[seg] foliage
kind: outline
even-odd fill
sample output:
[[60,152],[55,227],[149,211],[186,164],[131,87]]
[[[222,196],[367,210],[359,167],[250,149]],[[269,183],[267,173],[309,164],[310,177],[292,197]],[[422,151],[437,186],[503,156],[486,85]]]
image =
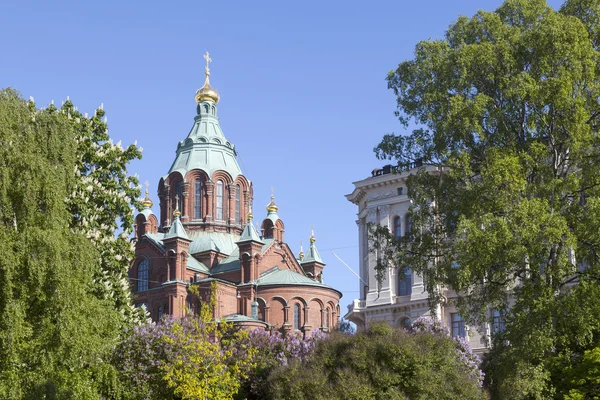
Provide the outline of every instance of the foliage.
[[328,336],[321,331],[315,331],[312,337],[304,339],[294,333],[284,335],[276,331],[271,333],[261,329],[255,329],[237,345],[236,357],[245,357],[248,349],[254,349],[247,378],[243,381],[241,389],[236,398],[243,399],[263,399],[267,397],[269,388],[268,377],[275,368],[287,365],[291,362],[298,361],[305,361],[312,353],[317,342]]
[[386,325],[373,325],[365,332],[354,335],[348,335],[337,332],[326,339],[318,342],[313,354],[303,362],[296,360],[274,371],[269,378],[271,386],[270,398],[275,399],[461,399],[480,399],[485,398],[468,368],[460,358],[455,341],[444,335],[427,332],[411,333],[404,330],[395,330]]
[[591,350],[587,350],[580,361],[573,367],[567,371],[567,380],[572,388],[565,397],[566,400],[600,399],[600,346]]
[[598,282],[600,278],[600,180],[600,103],[598,32],[600,9],[598,0],[568,0],[559,12],[552,10],[542,0],[508,0],[493,12],[480,11],[471,18],[462,16],[448,28],[444,39],[417,43],[414,59],[402,62],[387,78],[397,97],[398,115],[405,127],[414,122],[416,128],[408,136],[386,135],[375,150],[380,158],[395,159],[402,170],[418,159],[426,165],[408,178],[408,194],[412,201],[412,234],[400,239],[393,238],[386,228],[376,228],[372,238],[380,261],[377,267],[379,277],[389,265],[408,265],[426,278],[426,288],[431,295],[432,307],[443,301],[446,287],[459,292],[459,309],[473,327],[491,321],[490,308],[504,314],[506,330],[494,337],[494,346],[487,360],[487,381],[497,398],[558,398],[570,390],[561,373],[600,342]]
[[122,375],[129,384],[129,390],[124,397],[134,399],[166,399],[170,398],[191,399],[230,399],[237,393],[243,379],[247,377],[256,349],[248,346],[248,331],[235,331],[229,323],[214,321],[212,317],[216,287],[213,285],[210,301],[202,304],[199,316],[189,315],[181,320],[166,316],[159,324],[149,324],[135,328],[132,335],[123,342],[116,352],[117,364]]
[[[96,273],[94,292],[100,297],[111,301],[123,316],[123,324],[125,328],[143,322],[146,318],[139,308],[133,307],[127,272],[134,255],[134,245],[129,239],[133,229],[133,203],[139,210],[140,206],[136,199],[141,195],[137,177],[127,175],[127,166],[130,161],[141,158],[141,148],[137,148],[135,143],[123,149],[120,141],[115,145],[109,136],[103,107],[99,107],[90,118],[81,114],[68,98],[59,110],[61,114],[66,114],[76,135],[76,153],[78,157],[74,171],[78,178],[67,198],[68,209],[72,216],[71,227],[87,237],[99,251],[101,267]],[[48,110],[55,110],[51,104]]]
[[0,91],[0,253],[0,389],[0,397],[4,399],[39,398],[83,399],[100,398],[100,394],[114,390],[117,379],[114,369],[107,362],[122,331],[123,317],[111,300],[92,291],[102,268],[100,246],[92,246],[91,239],[73,225],[71,210],[71,196],[81,184],[81,177],[75,174],[80,165],[79,144],[80,133],[67,113],[59,112],[52,104],[45,110],[36,109],[33,101],[25,102],[16,91],[9,89]]

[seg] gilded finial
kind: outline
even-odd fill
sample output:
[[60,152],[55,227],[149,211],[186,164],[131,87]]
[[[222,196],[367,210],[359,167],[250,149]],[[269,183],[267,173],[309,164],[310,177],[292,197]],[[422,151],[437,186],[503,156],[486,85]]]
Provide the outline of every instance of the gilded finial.
[[202,57],[206,60],[205,73],[205,77],[206,75],[204,86],[197,91],[195,96],[197,103],[208,100],[216,104],[219,101],[220,97],[217,91],[211,87],[209,80],[210,72],[209,63],[213,61],[210,57],[208,52]]
[[311,244],[315,243],[316,239],[314,233],[314,229],[311,225],[311,235],[309,239],[309,240]]
[[148,186],[149,188],[149,183],[147,180],[145,183],[146,188],[145,191],[145,196],[141,203],[144,208],[151,208],[153,204],[152,200],[149,197],[149,191]]
[[302,241],[300,241],[300,251],[298,255],[298,258],[302,261],[304,257],[303,249],[302,245]]
[[181,213],[178,207],[179,207],[179,197],[176,193],[175,197],[176,207],[173,213],[173,215],[176,219],[177,218],[181,216]]
[[252,206],[250,203],[247,217],[247,221],[249,222],[253,219],[252,210]]
[[277,212],[278,210],[278,206],[275,204],[274,199],[274,190],[275,189],[271,188],[271,194],[270,203],[267,205],[266,209],[269,213],[272,212]]
[[210,57],[208,52],[206,52],[206,54],[202,57],[206,60],[205,75],[208,77],[210,74],[209,63],[213,61],[212,60]]

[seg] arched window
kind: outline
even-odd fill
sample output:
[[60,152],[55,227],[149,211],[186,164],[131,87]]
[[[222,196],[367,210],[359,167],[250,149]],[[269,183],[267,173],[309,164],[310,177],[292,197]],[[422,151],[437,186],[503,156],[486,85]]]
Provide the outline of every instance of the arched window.
[[405,217],[405,235],[409,237],[407,238],[410,240],[412,240],[412,226],[411,215],[409,212]]
[[402,274],[400,270],[398,276],[398,296],[404,296],[412,294],[412,270],[409,268],[406,268]]
[[148,290],[148,281],[149,269],[149,265],[148,261],[144,259],[139,263],[137,271],[137,291],[140,292]]
[[404,318],[400,323],[400,327],[405,329],[409,329],[411,326],[412,322],[410,318]]
[[202,193],[202,182],[200,178],[196,178],[195,183],[194,209],[194,218],[197,219],[202,219],[201,215]]
[[217,180],[216,191],[216,219],[219,220],[223,220],[223,182],[219,180],[218,182]]
[[401,229],[401,218],[398,216],[397,215],[394,219],[393,224],[394,222],[393,229],[393,233],[395,238],[400,238],[402,234]]
[[296,303],[294,306],[294,328],[295,330],[299,330],[301,326],[301,309],[300,304]]
[[240,185],[236,185],[236,190],[235,209],[235,219],[236,223],[240,224],[242,223],[241,219],[240,210],[241,194],[241,190]]
[[163,309],[162,305],[158,307],[157,312],[157,321],[160,321],[163,315]]
[[330,312],[329,308],[326,309],[325,318],[325,327],[328,328],[329,328],[330,322]]

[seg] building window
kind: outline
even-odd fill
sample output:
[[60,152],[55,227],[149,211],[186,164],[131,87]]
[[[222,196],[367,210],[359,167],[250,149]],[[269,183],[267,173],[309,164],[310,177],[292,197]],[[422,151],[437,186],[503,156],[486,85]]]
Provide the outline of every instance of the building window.
[[201,214],[202,192],[202,182],[200,178],[195,179],[195,187],[194,208],[194,218],[197,219],[202,219]]
[[237,224],[241,224],[242,223],[240,214],[241,190],[240,186],[236,184],[236,189],[235,208],[235,220]]
[[140,292],[148,290],[148,281],[149,265],[148,261],[144,259],[139,263],[137,271],[137,291]]
[[404,272],[398,274],[398,296],[404,296],[412,294],[412,270],[409,268],[407,268],[402,271]]
[[503,318],[501,312],[498,310],[494,309],[493,311],[492,309],[492,334],[495,334],[501,332],[505,330],[505,326]]
[[329,323],[330,317],[330,311],[327,307],[325,315],[325,328],[329,328],[330,322]]
[[219,180],[218,182],[217,180],[216,191],[216,219],[219,220],[223,220],[223,182]]
[[294,328],[295,330],[299,330],[301,326],[301,309],[300,304],[295,304],[294,307]]
[[412,240],[412,227],[411,214],[406,214],[405,219],[405,235],[409,238],[407,239]]
[[159,306],[157,310],[157,320],[160,321],[163,315],[163,307],[161,306]]
[[403,189],[404,189],[403,187],[399,187],[398,189],[397,187],[397,194],[398,196],[403,195]]
[[400,323],[400,327],[404,329],[410,329],[411,327],[412,322],[410,318],[404,318]]
[[465,324],[463,318],[457,313],[452,313],[451,316],[451,327],[452,337],[460,337],[464,338],[466,337],[466,333]]
[[394,236],[396,239],[400,238],[402,234],[401,229],[401,218],[398,216],[396,216],[393,221],[393,232]]

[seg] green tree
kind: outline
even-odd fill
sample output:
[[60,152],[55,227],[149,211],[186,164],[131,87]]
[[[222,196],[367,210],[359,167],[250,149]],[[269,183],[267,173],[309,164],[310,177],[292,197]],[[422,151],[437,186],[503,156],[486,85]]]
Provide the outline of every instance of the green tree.
[[[131,312],[125,315],[126,304],[119,308],[111,290],[99,291],[99,277],[108,275],[107,281],[112,279],[105,262],[104,247],[93,241],[104,236],[79,226],[73,215],[73,206],[79,202],[94,202],[92,190],[88,199],[75,200],[84,180],[82,170],[82,141],[86,140],[83,125],[95,126],[96,132],[107,130],[99,115],[90,119],[80,116],[78,112],[69,113],[68,106],[59,111],[52,103],[46,110],[37,110],[33,101],[25,102],[15,90],[0,90],[0,253],[0,398],[12,399],[31,398],[89,399],[100,398],[102,393],[116,394],[118,389],[116,371],[108,362],[125,326],[138,318]],[[95,214],[81,209],[76,217],[90,221]],[[86,161],[91,168],[95,160]],[[124,299],[128,290],[123,287]]]
[[417,43],[414,59],[403,62],[388,75],[388,83],[397,95],[398,115],[404,126],[414,125],[411,135],[386,135],[375,150],[379,158],[395,159],[401,169],[420,159],[428,166],[408,178],[408,193],[412,201],[412,235],[396,240],[384,229],[376,228],[373,238],[380,262],[377,267],[380,275],[389,265],[409,265],[424,277],[434,305],[441,301],[444,288],[450,287],[460,294],[458,306],[473,326],[489,321],[491,307],[504,313],[507,331],[495,337],[486,372],[493,395],[499,398],[559,398],[569,390],[561,373],[600,341],[600,301],[598,284],[600,277],[600,135],[600,87],[598,41],[598,1],[568,1],[559,12],[552,9],[542,0],[508,0],[493,12],[480,11],[471,18],[462,16],[448,28],[444,39]]
[[[166,317],[158,324],[152,323],[136,327],[130,336],[120,344],[116,353],[117,363],[121,375],[127,383],[123,397],[134,399],[160,399],[221,400],[232,399],[237,393],[244,379],[248,377],[248,372],[253,366],[253,360],[257,350],[248,343],[248,331],[233,329],[232,323],[213,320],[213,312],[216,305],[216,283],[213,282],[210,297],[202,303],[199,316],[190,315],[181,319]],[[191,286],[191,292],[198,296],[197,287]]]
[[308,357],[306,361],[295,360],[273,372],[269,379],[271,390],[270,399],[350,399],[355,400],[384,399],[481,399],[485,397],[472,375],[469,367],[461,360],[456,342],[446,335],[430,333],[410,333],[403,330],[395,330],[386,325],[374,325],[367,331],[352,335],[335,332],[330,337],[317,342],[314,353]]

